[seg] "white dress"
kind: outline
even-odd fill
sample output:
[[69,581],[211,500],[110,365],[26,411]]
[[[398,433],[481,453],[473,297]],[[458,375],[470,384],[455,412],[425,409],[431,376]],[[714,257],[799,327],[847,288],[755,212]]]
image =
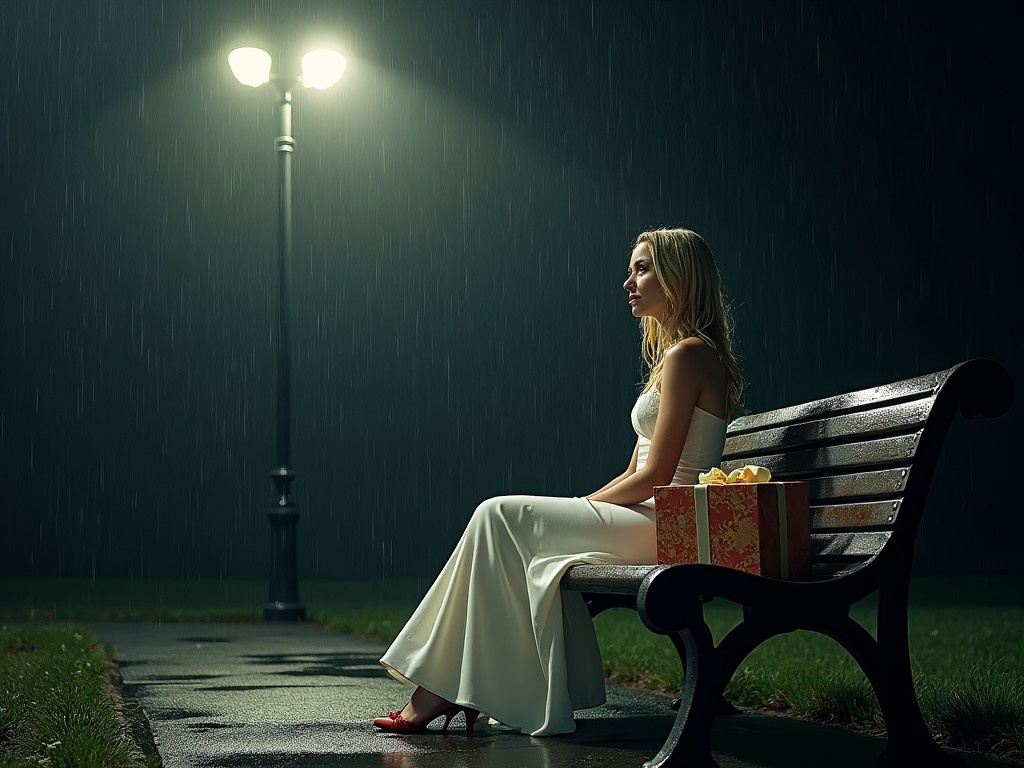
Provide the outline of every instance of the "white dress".
[[[576,592],[561,593],[559,582],[568,566],[581,563],[647,564],[657,562],[653,498],[629,508],[575,497],[501,496],[479,504],[452,555],[402,631],[380,661],[395,679],[421,686],[450,701],[480,710],[503,724],[538,737],[574,732],[573,710],[597,706],[605,701],[603,669],[593,626],[582,597]],[[727,423],[698,407],[693,414],[673,484],[696,484],[698,473],[721,463]],[[659,393],[654,388],[639,397],[630,416],[639,439],[638,470],[646,461],[658,411]]]

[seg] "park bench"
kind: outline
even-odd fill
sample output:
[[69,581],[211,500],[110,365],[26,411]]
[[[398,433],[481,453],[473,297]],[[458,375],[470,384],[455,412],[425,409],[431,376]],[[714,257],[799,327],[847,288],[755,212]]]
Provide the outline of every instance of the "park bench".
[[[969,360],[945,371],[776,410],[742,416],[729,424],[722,467],[726,472],[749,463],[769,467],[775,480],[804,480],[810,484],[812,568],[808,581],[780,581],[714,565],[698,564],[636,566],[576,565],[562,578],[561,588],[583,593],[593,616],[610,607],[634,608],[649,630],[670,637],[684,666],[685,677],[676,720],[663,747],[646,766],[716,766],[711,750],[712,723],[724,704],[723,691],[743,659],[767,638],[800,629],[820,632],[836,640],[860,665],[877,696],[887,731],[887,744],[879,760],[881,765],[948,766],[963,764],[936,745],[921,714],[911,674],[907,619],[912,560],[919,522],[948,426],[958,411],[971,420],[1004,415],[1013,400],[1013,382],[1003,366],[988,360]],[[703,604],[718,597],[742,606],[742,620],[716,646],[703,616]],[[871,595],[877,595],[876,637],[849,616],[851,605]]]

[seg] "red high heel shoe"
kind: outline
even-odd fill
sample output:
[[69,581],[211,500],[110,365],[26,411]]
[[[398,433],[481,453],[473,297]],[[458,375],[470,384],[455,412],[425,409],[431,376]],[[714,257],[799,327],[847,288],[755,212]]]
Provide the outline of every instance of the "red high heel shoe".
[[403,718],[400,711],[391,712],[387,717],[374,719],[374,725],[381,729],[398,733],[413,734],[426,732],[428,724],[442,715],[446,718],[441,732],[446,734],[450,721],[461,711],[465,714],[467,736],[473,736],[473,730],[475,722],[479,714],[478,710],[459,705],[453,704],[422,723],[414,724]]

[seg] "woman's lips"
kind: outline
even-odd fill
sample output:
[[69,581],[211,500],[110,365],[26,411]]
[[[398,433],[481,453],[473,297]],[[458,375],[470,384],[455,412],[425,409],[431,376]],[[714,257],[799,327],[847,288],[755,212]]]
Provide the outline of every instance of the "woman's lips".
[[636,304],[640,299],[641,298],[637,295],[631,295],[628,299],[628,303],[632,306]]

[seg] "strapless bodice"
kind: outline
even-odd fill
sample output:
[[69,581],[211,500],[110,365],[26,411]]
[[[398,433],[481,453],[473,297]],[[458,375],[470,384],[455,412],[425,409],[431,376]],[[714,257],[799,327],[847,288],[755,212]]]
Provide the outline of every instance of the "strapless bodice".
[[[708,412],[699,407],[695,407],[687,433],[686,439],[671,485],[697,484],[698,474],[720,464],[724,447],[727,425],[727,421]],[[631,412],[631,420],[638,437],[639,446],[637,468],[641,469],[646,463],[657,418],[661,392],[653,388],[639,396]]]

